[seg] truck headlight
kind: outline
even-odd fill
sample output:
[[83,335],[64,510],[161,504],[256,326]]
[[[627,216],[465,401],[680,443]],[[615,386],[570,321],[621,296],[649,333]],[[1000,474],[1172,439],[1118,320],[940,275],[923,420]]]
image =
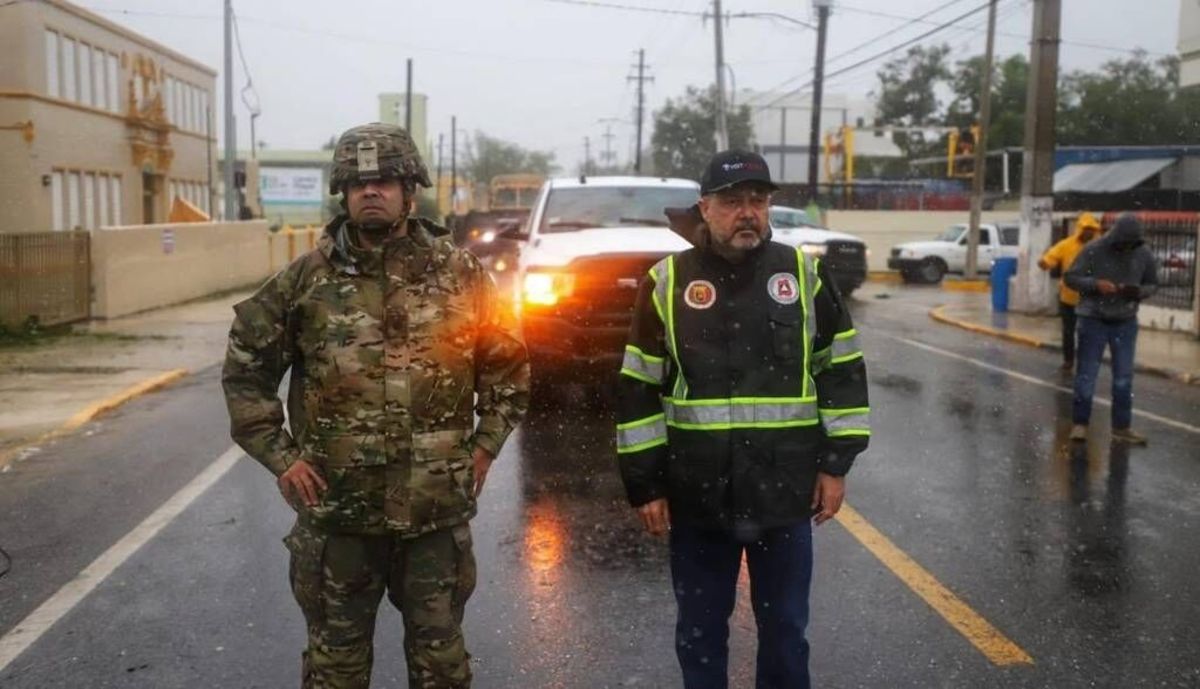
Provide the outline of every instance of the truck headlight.
[[523,298],[526,303],[545,306],[552,306],[573,293],[574,287],[574,275],[567,273],[533,272],[526,274],[523,285]]
[[825,256],[827,248],[825,244],[802,244],[801,249],[804,253],[810,256]]
[[496,236],[496,232],[492,230],[489,230],[482,233],[480,240],[484,243],[489,243],[493,242]]

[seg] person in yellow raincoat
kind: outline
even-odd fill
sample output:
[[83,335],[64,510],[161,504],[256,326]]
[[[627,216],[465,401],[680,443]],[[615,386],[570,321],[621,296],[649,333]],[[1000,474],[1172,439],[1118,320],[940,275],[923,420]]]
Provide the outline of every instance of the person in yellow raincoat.
[[1075,310],[1080,300],[1080,294],[1069,288],[1061,278],[1067,271],[1086,244],[1100,235],[1103,230],[1101,225],[1094,215],[1086,212],[1079,215],[1074,232],[1048,249],[1038,262],[1039,267],[1060,276],[1059,291],[1059,311],[1062,324],[1062,333],[1063,371],[1070,371],[1074,369],[1076,346],[1076,315]]

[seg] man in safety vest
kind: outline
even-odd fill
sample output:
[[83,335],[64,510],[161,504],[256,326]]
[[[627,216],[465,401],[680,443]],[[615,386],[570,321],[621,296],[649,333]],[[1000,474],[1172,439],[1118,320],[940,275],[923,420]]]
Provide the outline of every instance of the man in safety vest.
[[862,352],[847,308],[819,260],[770,239],[768,212],[774,185],[763,157],[748,152],[724,151],[712,158],[701,180],[701,201],[686,213],[669,212],[677,229],[697,246],[656,263],[639,292],[619,384],[617,439],[620,469],[630,501],[650,534],[669,534],[671,568],[677,605],[676,647],[686,689],[727,687],[728,619],[734,607],[740,565],[745,552],[758,631],[757,687],[809,688],[807,626],[812,565],[811,523],[821,524],[837,514],[845,494],[844,477],[869,440],[867,380]]

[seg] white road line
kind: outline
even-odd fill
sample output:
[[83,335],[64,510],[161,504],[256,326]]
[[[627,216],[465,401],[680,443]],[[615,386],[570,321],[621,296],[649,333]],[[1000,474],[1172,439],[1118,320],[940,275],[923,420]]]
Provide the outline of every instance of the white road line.
[[[911,339],[890,335],[884,335],[895,340],[926,351],[972,364],[983,369],[1003,374],[1016,379],[1069,394],[1073,394],[1073,389],[1046,381],[1032,376],[1008,369]],[[1196,434],[1200,434],[1200,427],[1135,408],[1133,414],[1159,423]],[[1097,396],[1093,402],[1105,406],[1111,406],[1111,400]]]
[[54,624],[68,613],[121,565],[172,521],[219,479],[229,471],[243,454],[241,449],[235,446],[225,452],[201,473],[160,506],[120,540],[101,555],[0,639],[0,672],[41,637]]

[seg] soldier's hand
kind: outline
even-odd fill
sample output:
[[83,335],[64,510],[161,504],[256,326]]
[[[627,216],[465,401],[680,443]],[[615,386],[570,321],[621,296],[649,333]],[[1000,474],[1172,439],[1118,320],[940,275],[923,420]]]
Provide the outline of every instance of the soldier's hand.
[[845,496],[845,478],[818,472],[811,508],[815,510],[814,523],[818,526],[833,518],[840,509]]
[[664,536],[669,530],[669,511],[667,498],[659,498],[637,508],[639,516],[644,526],[651,535],[658,536]]
[[489,470],[494,457],[486,450],[477,446],[473,451],[474,471],[474,482],[473,491],[476,498],[479,496],[482,490]]
[[283,497],[294,506],[297,498],[305,505],[311,507],[318,503],[322,494],[328,489],[325,481],[313,466],[305,460],[299,460],[292,464],[279,478],[277,482]]

